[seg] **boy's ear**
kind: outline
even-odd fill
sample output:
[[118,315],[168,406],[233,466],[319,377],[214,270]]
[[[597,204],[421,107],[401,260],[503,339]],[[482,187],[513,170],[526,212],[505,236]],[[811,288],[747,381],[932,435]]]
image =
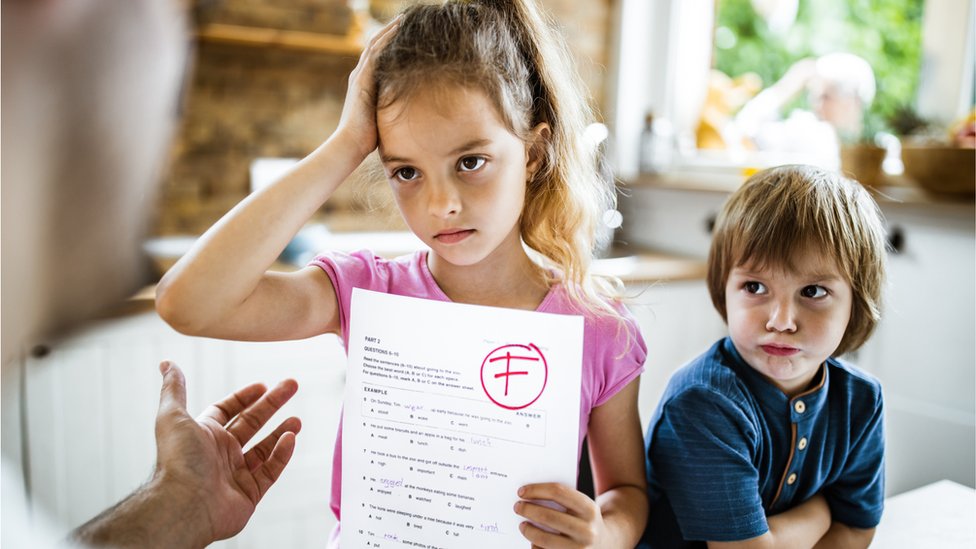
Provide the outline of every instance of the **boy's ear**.
[[530,139],[525,143],[527,160],[526,169],[530,179],[541,166],[545,153],[546,147],[551,137],[551,130],[548,124],[543,122],[535,126],[530,132]]

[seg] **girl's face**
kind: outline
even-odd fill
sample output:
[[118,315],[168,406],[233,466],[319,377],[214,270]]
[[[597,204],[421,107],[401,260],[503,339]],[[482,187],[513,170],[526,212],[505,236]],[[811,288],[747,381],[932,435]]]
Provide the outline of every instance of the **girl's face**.
[[792,268],[760,268],[749,265],[738,266],[731,271],[726,284],[726,303],[729,332],[736,349],[748,364],[788,395],[795,396],[805,390],[819,370],[821,364],[836,350],[844,335],[851,315],[853,295],[851,285],[833,262],[812,246],[797,252]]
[[539,163],[530,157],[530,146],[508,130],[489,98],[479,90],[457,86],[445,86],[430,94],[418,93],[406,100],[400,100],[377,112],[380,156],[399,208],[409,228],[441,258],[456,266],[475,265],[500,248],[520,245],[519,222],[524,203],[527,180]]

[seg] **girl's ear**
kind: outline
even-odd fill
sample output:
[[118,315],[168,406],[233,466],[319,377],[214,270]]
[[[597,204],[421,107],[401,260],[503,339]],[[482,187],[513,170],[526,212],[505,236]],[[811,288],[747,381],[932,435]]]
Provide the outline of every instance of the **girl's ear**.
[[551,137],[551,130],[548,124],[543,122],[535,126],[530,132],[530,139],[525,143],[527,160],[526,169],[530,180],[542,163],[548,143]]

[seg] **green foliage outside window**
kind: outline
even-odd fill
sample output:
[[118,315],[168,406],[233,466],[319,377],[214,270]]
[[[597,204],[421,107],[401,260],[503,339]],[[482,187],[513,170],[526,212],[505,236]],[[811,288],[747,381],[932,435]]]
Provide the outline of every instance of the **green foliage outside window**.
[[[796,21],[789,30],[781,34],[771,31],[763,18],[754,11],[750,0],[719,0],[717,10],[714,67],[733,78],[750,71],[759,74],[765,87],[775,83],[795,61],[842,50],[856,54],[867,60],[873,68],[877,84],[877,93],[865,117],[865,137],[888,127],[888,123],[914,102],[920,67],[923,0],[800,0]],[[799,98],[795,107],[805,107],[806,98]]]

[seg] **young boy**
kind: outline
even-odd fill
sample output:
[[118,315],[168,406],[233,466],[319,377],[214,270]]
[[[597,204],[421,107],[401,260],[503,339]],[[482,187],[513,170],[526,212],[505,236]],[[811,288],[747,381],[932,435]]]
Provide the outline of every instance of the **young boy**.
[[642,548],[707,547],[867,547],[883,508],[884,448],[882,393],[879,381],[834,357],[861,347],[878,322],[885,263],[885,235],[878,207],[861,185],[834,173],[808,166],[784,166],[757,173],[730,198],[717,220],[709,258],[708,285],[713,304],[728,324],[729,335],[673,375],[645,436],[650,514]]

